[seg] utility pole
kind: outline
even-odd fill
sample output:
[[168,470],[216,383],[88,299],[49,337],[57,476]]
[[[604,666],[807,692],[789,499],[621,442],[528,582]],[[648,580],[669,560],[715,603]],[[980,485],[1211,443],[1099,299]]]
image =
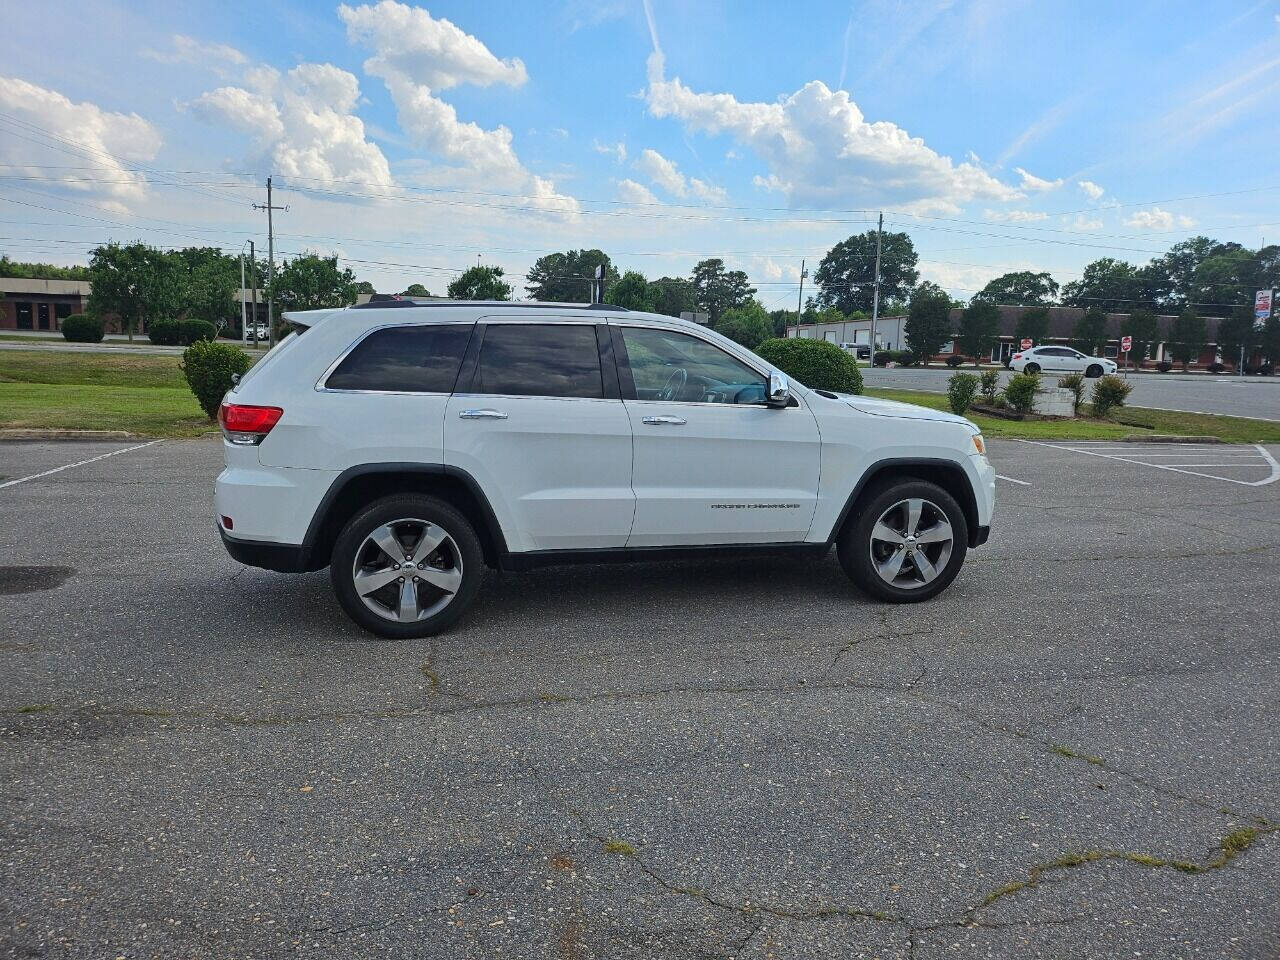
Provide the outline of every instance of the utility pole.
[[796,338],[800,337],[801,316],[804,281],[807,275],[804,258],[802,260],[802,267],[800,273],[797,306]]
[[267,203],[263,205],[253,204],[255,209],[265,209],[268,215],[269,264],[268,311],[268,326],[269,346],[274,348],[275,342],[274,311],[274,264],[273,225],[272,214],[275,209],[288,210],[287,206],[273,206],[272,201],[272,177],[268,176],[266,181],[267,195]]
[[877,347],[876,342],[876,336],[881,278],[880,274],[881,268],[882,237],[883,229],[883,212],[879,216],[876,244],[876,252],[871,329],[870,334],[871,366],[874,367],[874,358]]
[[243,245],[239,255],[241,279],[240,296],[242,319],[242,330],[241,330],[242,342],[246,337],[247,332],[246,321],[246,305],[244,293],[246,288],[245,285],[245,270]]
[[252,287],[251,291],[252,305],[252,339],[254,350],[258,348],[258,319],[257,309],[258,301],[257,292],[258,285],[257,276],[257,266],[255,252],[254,241],[249,240]]

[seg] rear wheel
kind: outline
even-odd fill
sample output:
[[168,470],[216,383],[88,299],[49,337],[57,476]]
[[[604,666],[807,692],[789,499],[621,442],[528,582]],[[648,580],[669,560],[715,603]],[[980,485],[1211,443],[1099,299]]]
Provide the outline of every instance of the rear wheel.
[[946,490],[936,484],[924,480],[902,479],[878,485],[859,502],[857,515],[845,528],[838,541],[838,556],[843,569],[859,588],[877,598],[891,602],[918,602],[937,595],[954,580],[964,560],[968,541],[967,522],[960,506]]
[[1096,364],[1092,364],[1087,367],[1084,375],[1088,378],[1099,378],[1104,374],[1101,365]]
[[398,639],[423,637],[435,634],[456,622],[473,602],[483,571],[482,549],[470,522],[450,504],[430,496],[405,495],[382,498],[357,514],[345,527],[335,543],[330,569],[333,586],[341,607],[357,624],[381,636]]
[[1034,375],[1040,372],[1041,368],[1039,364],[1030,361],[1029,363],[1025,364],[1023,372],[1025,373]]

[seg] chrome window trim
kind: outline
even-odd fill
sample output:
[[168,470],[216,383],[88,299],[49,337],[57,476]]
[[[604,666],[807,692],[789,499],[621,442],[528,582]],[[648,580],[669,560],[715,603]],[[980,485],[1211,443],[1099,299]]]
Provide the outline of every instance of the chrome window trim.
[[415,322],[407,319],[379,324],[364,331],[327,367],[317,380],[313,388],[315,392],[324,393],[400,396],[450,396],[452,392],[432,391],[407,391],[331,388],[326,385],[327,380],[348,356],[368,337],[383,330],[397,328],[454,326],[465,326],[469,324],[474,328],[475,321],[446,321]]

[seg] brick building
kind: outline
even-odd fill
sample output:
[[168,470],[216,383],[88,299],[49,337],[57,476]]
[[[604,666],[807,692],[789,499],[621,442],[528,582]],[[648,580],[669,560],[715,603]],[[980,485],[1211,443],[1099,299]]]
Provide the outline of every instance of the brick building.
[[88,281],[52,279],[0,278],[0,329],[40,331],[56,331],[60,329],[60,321],[71,315],[83,312],[90,292]]

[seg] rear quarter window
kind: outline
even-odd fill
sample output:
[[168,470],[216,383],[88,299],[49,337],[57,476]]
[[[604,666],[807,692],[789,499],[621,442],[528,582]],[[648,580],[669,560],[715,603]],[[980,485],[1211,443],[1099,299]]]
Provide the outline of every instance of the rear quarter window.
[[395,327],[375,331],[362,340],[342,361],[324,383],[327,389],[393,392],[436,393],[452,393],[460,364],[473,330],[474,324],[433,324]]

